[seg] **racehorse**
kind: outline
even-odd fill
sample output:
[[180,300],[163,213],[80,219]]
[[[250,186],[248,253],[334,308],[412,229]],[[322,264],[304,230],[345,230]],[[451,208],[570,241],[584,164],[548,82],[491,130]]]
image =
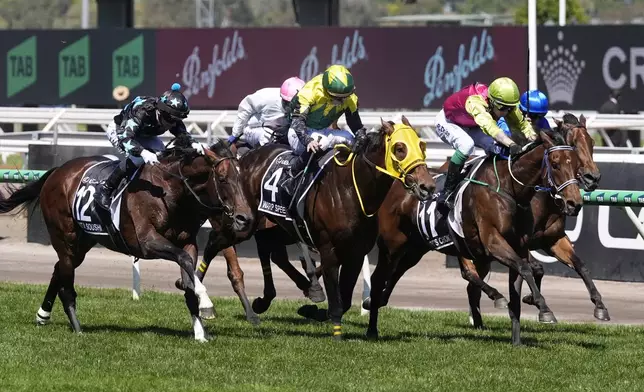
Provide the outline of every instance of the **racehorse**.
[[[377,221],[374,216],[396,178],[418,199],[427,199],[435,188],[435,183],[425,164],[425,146],[404,116],[401,125],[383,121],[379,131],[367,134],[364,143],[356,142],[351,153],[343,163],[338,158],[339,150],[334,158],[337,164],[322,166],[320,179],[312,183],[301,197],[304,203],[303,216],[313,244],[320,254],[321,269],[329,305],[329,315],[333,323],[333,338],[342,339],[341,321],[343,313],[350,309],[352,292],[360,272],[364,256],[374,246],[377,234]],[[241,172],[247,181],[247,188],[255,206],[259,205],[262,194],[262,189],[266,189],[267,182],[263,180],[274,161],[288,149],[279,145],[265,145],[244,155],[240,160]],[[299,235],[292,222],[284,217],[262,213],[267,218],[278,225],[290,235],[291,243],[296,242]],[[206,259],[198,271],[197,277],[203,279],[208,268]]]
[[[583,280],[589,292],[591,300],[595,304],[594,315],[597,319],[605,321],[610,320],[609,314],[584,262],[576,255],[573,247],[565,233],[565,216],[556,204],[555,199],[540,191],[531,201],[531,208],[534,219],[533,235],[529,243],[530,250],[545,249],[547,253],[577,272]],[[577,176],[587,192],[597,189],[601,174],[592,157],[594,142],[586,130],[586,118],[582,115],[578,118],[572,114],[568,113],[563,116],[563,121],[556,120],[557,130],[565,135],[567,144],[574,146],[580,161],[580,165]],[[495,289],[483,282],[482,287],[469,283],[467,290],[470,307],[471,320],[474,327],[479,328],[483,327],[479,303],[480,303],[481,287],[498,308],[506,308],[507,300]],[[489,261],[475,262],[461,255],[459,261],[463,276],[468,281],[474,278],[468,275],[484,279],[490,268]],[[419,261],[406,258],[411,264],[400,263],[397,267],[383,292],[382,306],[386,305],[395,286],[402,275]],[[530,256],[537,287],[541,290],[541,283],[543,275],[543,266]],[[524,303],[535,305],[531,293],[522,298]],[[367,309],[370,305],[370,298],[363,305]],[[446,164],[438,170],[446,172]],[[422,243],[422,239],[417,240]]]
[[[224,142],[218,141],[202,156],[192,149],[188,140],[177,137],[174,148],[166,150],[160,158],[160,164],[153,166],[144,165],[122,194],[118,210],[120,223],[114,225],[120,234],[110,236],[91,234],[85,229],[94,228],[100,224],[87,225],[85,221],[94,222],[93,218],[99,209],[92,206],[93,184],[101,178],[89,176],[91,169],[105,164],[106,158],[97,156],[75,158],[58,167],[50,169],[38,180],[12,192],[9,198],[0,202],[0,213],[7,213],[24,204],[39,202],[52,244],[58,258],[45,298],[37,314],[37,321],[42,324],[48,322],[57,293],[60,298],[74,332],[81,333],[81,327],[76,314],[76,292],[74,288],[75,269],[82,263],[87,252],[98,243],[111,250],[145,259],[162,259],[174,261],[181,267],[181,275],[187,287],[184,297],[192,318],[195,341],[207,341],[207,335],[198,312],[201,300],[210,302],[204,285],[195,276],[197,252],[196,237],[199,229],[208,216],[218,213],[231,219],[233,230],[243,231],[254,225],[254,215],[241,189],[241,179],[236,160]],[[104,215],[100,223],[106,223]],[[116,241],[119,235],[122,241]]]
[[[531,200],[531,209],[534,219],[533,234],[529,241],[529,250],[536,250],[543,249],[546,253],[577,272],[584,282],[588,290],[591,301],[594,305],[594,317],[599,320],[606,321],[610,320],[609,312],[603,302],[602,297],[596,287],[584,262],[576,254],[572,244],[565,232],[565,221],[566,215],[562,214],[556,204],[556,200],[544,193],[539,193]],[[574,146],[580,161],[580,167],[578,173],[578,179],[586,191],[593,191],[598,187],[601,174],[593,158],[594,141],[586,129],[586,120],[582,114],[578,120],[574,115],[568,113],[563,116],[563,122],[556,120],[557,128],[561,130],[566,138],[567,144]],[[483,324],[480,312],[480,303],[481,287],[469,284],[467,289],[473,326],[482,329]],[[480,278],[484,278],[489,271],[489,264],[483,263],[473,263],[470,259],[463,258],[460,263],[465,267],[464,273],[475,273],[478,269]],[[542,265],[530,255],[534,275],[537,286],[540,290],[544,271]],[[490,288],[484,282],[486,293],[492,293],[492,298],[497,300],[503,297],[495,290]],[[525,304],[535,305],[532,294],[528,294],[522,299]],[[391,293],[388,287],[385,292]]]
[[[538,142],[530,144],[530,148],[508,165],[498,164],[496,157],[487,157],[467,179],[471,184],[461,191],[462,208],[460,226],[453,211],[449,218],[455,225],[447,224],[443,216],[443,233],[434,233],[432,239],[425,239],[420,233],[417,219],[425,219],[425,215],[436,216],[419,210],[420,205],[403,193],[397,185],[393,186],[378,213],[380,234],[378,263],[371,277],[371,297],[362,305],[371,311],[367,337],[377,338],[378,311],[405,270],[416,264],[426,252],[433,249],[446,254],[461,255],[478,261],[495,259],[509,267],[511,288],[509,311],[512,322],[512,342],[520,345],[520,285],[519,276],[527,281],[544,322],[554,320],[554,316],[539,291],[527,259],[527,238],[532,228],[532,216],[523,212],[531,202],[537,190],[545,190],[538,185],[546,179],[553,194],[562,202],[557,206],[564,215],[576,215],[580,210],[582,201],[575,177],[579,163],[577,155],[560,134],[540,131]],[[473,274],[463,274],[471,283],[481,285],[483,281]],[[456,234],[456,226],[461,227],[462,233]],[[441,225],[435,222],[436,231]],[[450,243],[444,239],[449,238],[454,242]],[[387,294],[382,293],[387,285]]]

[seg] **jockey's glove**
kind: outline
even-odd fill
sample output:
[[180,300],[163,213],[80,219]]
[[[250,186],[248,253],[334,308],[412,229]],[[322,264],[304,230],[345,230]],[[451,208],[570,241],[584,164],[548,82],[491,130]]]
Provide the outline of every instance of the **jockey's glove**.
[[154,165],[159,162],[156,154],[148,150],[143,150],[141,153],[141,157],[144,161],[147,164]]
[[205,152],[203,146],[200,142],[193,142],[191,145],[192,148],[196,150],[199,154],[204,155],[205,155]]
[[515,143],[511,143],[509,147],[509,151],[511,156],[518,155],[522,150],[521,146]]

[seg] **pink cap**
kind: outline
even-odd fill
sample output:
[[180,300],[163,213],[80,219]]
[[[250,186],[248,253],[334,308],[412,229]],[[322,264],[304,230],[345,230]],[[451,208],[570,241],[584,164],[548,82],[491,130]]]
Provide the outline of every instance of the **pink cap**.
[[280,89],[280,95],[283,100],[290,102],[300,89],[305,85],[304,81],[297,77],[291,77],[284,81]]

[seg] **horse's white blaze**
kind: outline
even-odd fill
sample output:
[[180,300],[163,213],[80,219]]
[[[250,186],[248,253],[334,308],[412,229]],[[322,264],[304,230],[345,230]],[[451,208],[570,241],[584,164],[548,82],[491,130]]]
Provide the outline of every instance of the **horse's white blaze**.
[[197,294],[199,301],[199,309],[206,309],[213,308],[214,306],[208,295],[206,288],[195,274],[194,278],[195,282],[195,293]]
[[207,342],[207,339],[205,330],[202,322],[200,316],[196,316],[192,315],[192,321],[194,333],[194,337],[196,341],[203,342]]

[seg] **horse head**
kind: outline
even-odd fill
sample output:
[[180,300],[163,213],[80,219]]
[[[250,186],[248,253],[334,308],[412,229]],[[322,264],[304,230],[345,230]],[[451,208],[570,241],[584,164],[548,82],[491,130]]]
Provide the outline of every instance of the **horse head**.
[[[406,189],[411,192],[420,200],[427,200],[435,190],[436,184],[426,165],[426,143],[420,139],[419,135],[410,124],[407,118],[402,116],[402,124],[396,124],[390,121],[386,122],[381,119],[381,126],[378,131],[365,135],[364,148],[358,147],[356,153],[365,155],[366,159],[375,163],[376,169],[402,182]],[[358,142],[359,146],[363,143]]]
[[575,148],[569,145],[564,137],[564,135],[558,132],[549,132],[542,130],[539,133],[539,141],[542,143],[545,150],[542,160],[542,167],[546,169],[541,173],[547,182],[556,203],[565,215],[576,216],[579,212],[583,203],[576,178],[580,166],[580,162]]
[[[174,157],[178,164],[177,168],[179,176],[188,190],[209,216],[221,212],[232,220],[232,226],[235,231],[246,231],[252,224],[254,215],[243,190],[238,162],[224,141],[219,140],[203,151],[204,155],[198,154],[196,150],[190,147],[185,147],[185,140],[177,140],[173,149],[168,151],[167,156]],[[201,199],[205,197],[206,201]]]
[[593,158],[594,141],[587,131],[585,118],[582,113],[578,120],[574,114],[567,113],[563,116],[563,120],[554,119],[557,126],[557,131],[562,133],[566,140],[567,144],[575,146],[577,154],[580,160],[580,166],[577,175],[585,190],[590,192],[598,188],[601,175],[600,171]]

